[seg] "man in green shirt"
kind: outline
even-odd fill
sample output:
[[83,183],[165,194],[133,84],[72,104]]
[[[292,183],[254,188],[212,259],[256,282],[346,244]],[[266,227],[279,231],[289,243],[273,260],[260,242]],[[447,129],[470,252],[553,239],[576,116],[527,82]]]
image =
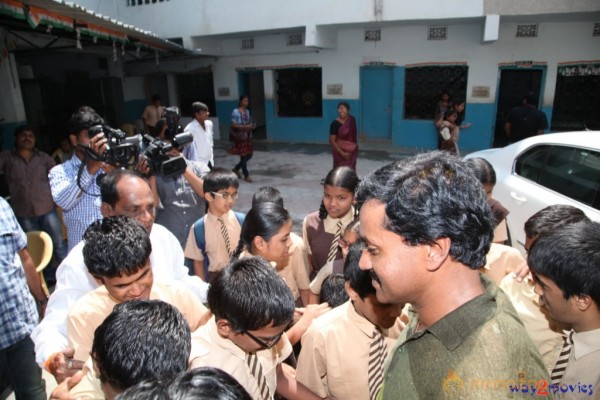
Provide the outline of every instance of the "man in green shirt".
[[360,267],[370,272],[378,300],[383,303],[412,304],[411,319],[388,358],[383,387],[378,396],[383,399],[503,399],[530,396],[533,390],[537,395],[548,383],[548,376],[540,355],[531,341],[508,298],[488,279],[478,272],[485,260],[493,234],[494,222],[483,188],[461,160],[444,152],[431,152],[402,160],[380,168],[364,178],[356,194],[360,207],[360,234],[367,246],[360,261]]

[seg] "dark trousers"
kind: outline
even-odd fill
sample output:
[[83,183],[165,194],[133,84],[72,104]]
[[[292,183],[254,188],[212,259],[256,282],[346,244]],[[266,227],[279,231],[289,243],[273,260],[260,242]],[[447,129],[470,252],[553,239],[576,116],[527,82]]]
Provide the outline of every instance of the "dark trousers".
[[241,169],[244,176],[244,177],[248,177],[249,173],[247,167],[247,162],[252,158],[252,154],[250,154],[246,155],[240,156],[240,162],[235,166],[235,170],[239,170]]
[[8,377],[9,383],[15,394],[17,400],[47,400],[45,383],[41,376],[41,370],[35,361],[34,344],[28,335],[26,338],[4,349],[0,350],[0,377],[6,373]]

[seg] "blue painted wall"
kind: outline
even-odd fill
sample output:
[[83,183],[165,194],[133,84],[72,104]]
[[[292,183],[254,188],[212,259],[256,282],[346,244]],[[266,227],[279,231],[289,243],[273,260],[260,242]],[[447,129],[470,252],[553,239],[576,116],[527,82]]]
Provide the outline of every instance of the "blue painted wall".
[[21,125],[26,125],[28,121],[18,121],[20,122],[6,123],[0,124],[0,132],[2,132],[1,141],[1,146],[2,150],[11,150],[15,148],[14,137],[14,132],[17,127]]
[[[492,144],[495,109],[495,104],[479,104],[467,103],[466,108],[465,122],[469,122],[473,125],[466,129],[461,129],[459,140],[459,149],[467,151],[471,151],[489,148]],[[392,142],[394,146],[425,149],[433,149],[437,148],[437,131],[431,120],[411,120],[399,119],[398,126],[394,133]]]
[[[323,100],[323,117],[317,118],[282,118],[275,115],[275,104],[273,100],[265,100],[265,107],[267,134],[267,140],[277,142],[327,143],[330,123],[337,115],[337,105],[341,100],[349,103],[351,107],[351,112],[357,119],[357,123],[360,128],[360,100],[354,99],[340,99],[338,100]],[[392,113],[392,145],[398,147],[422,149],[437,149],[437,131],[431,120],[408,120],[403,118],[403,109],[404,97],[403,92],[404,68],[394,68],[394,85],[392,101],[392,109],[397,111]],[[496,105],[492,103],[467,103],[465,121],[473,124],[469,129],[461,129],[459,143],[460,151],[467,152],[490,148],[493,141],[493,130],[495,119]],[[217,101],[216,105],[222,134],[222,139],[226,138],[223,132],[227,132],[230,122],[231,111],[238,105],[236,100],[230,101]],[[544,107],[543,110],[546,114],[550,123],[552,115],[552,107]]]
[[549,133],[551,127],[553,108],[551,107],[542,107],[541,110],[546,114],[548,122],[548,130],[546,130],[546,133]]
[[461,129],[459,140],[459,148],[462,150],[478,150],[490,148],[493,142],[493,138],[495,122],[496,105],[492,103],[467,103],[466,107],[465,122],[471,123],[471,127],[465,129]]
[[[308,118],[304,117],[300,118],[280,117],[276,116],[275,105],[274,100],[265,100],[265,115],[267,135],[267,140],[276,142],[328,143],[329,137],[329,128],[330,124],[337,116],[337,106],[340,101],[345,101],[349,103],[351,110],[351,114],[357,118],[357,124],[359,124],[357,113],[359,109],[359,104],[358,100],[346,99],[338,99],[334,100],[323,100],[323,117]],[[221,132],[226,132],[230,124],[230,116],[232,111],[237,105],[237,101],[217,101],[216,104]]]
[[124,107],[125,105],[125,110],[124,117],[126,121],[132,122],[137,119],[141,119],[144,109],[147,104],[147,99],[139,99],[137,100],[132,100],[125,102]]
[[[231,113],[235,107],[236,108],[238,104],[238,100],[228,100],[224,101],[219,101],[215,102],[215,106],[217,109],[217,115],[219,118],[219,125],[227,127],[227,131],[229,131],[229,126],[231,123]],[[221,138],[223,138],[223,131],[221,131]]]

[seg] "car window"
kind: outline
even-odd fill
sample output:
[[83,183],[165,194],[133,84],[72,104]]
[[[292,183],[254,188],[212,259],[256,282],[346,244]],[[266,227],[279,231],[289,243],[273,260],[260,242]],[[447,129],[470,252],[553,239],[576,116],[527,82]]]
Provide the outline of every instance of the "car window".
[[533,181],[538,182],[543,170],[547,158],[551,151],[552,146],[543,145],[534,147],[521,155],[516,159],[515,170],[516,174]]
[[584,204],[600,210],[600,153],[595,151],[567,146],[559,146],[543,145],[529,150],[518,158],[515,167],[515,172],[519,175],[536,182],[541,185]]

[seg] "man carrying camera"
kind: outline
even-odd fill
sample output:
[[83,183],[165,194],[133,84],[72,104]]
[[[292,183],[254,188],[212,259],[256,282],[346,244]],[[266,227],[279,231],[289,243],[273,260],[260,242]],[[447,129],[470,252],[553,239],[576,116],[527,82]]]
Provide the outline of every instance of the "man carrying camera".
[[[176,123],[169,124],[169,115],[164,119],[159,120],[156,126],[157,135],[160,145],[153,143],[148,147],[145,154],[150,160],[142,161],[140,171],[153,174],[148,180],[153,190],[157,208],[156,223],[161,224],[177,237],[183,250],[191,226],[205,214],[203,186],[202,176],[210,171],[208,165],[199,161],[191,161],[186,150],[195,151],[193,143],[179,143],[180,136],[187,135],[184,140],[193,140],[190,133],[177,134],[178,130],[178,109],[168,107],[167,111],[174,110]],[[155,164],[153,168],[144,168],[157,163],[157,159],[163,159],[161,171]],[[165,166],[173,164],[176,159],[180,159],[179,163],[170,168]],[[150,154],[150,149],[157,149],[158,156]],[[158,147],[162,147],[159,152]]]
[[[86,148],[100,155],[104,153],[107,141],[102,132],[90,138],[88,130],[94,126],[103,124],[103,120],[91,107],[82,106],[71,117],[68,123],[69,139],[75,150],[75,157],[51,169],[48,176],[53,200],[63,211],[63,219],[67,229],[68,248],[69,252],[76,244],[80,242],[87,227],[94,221],[102,217],[100,211],[100,193],[97,181],[98,177],[106,172],[109,167],[101,161],[86,157]],[[85,161],[85,167],[81,166]]]

